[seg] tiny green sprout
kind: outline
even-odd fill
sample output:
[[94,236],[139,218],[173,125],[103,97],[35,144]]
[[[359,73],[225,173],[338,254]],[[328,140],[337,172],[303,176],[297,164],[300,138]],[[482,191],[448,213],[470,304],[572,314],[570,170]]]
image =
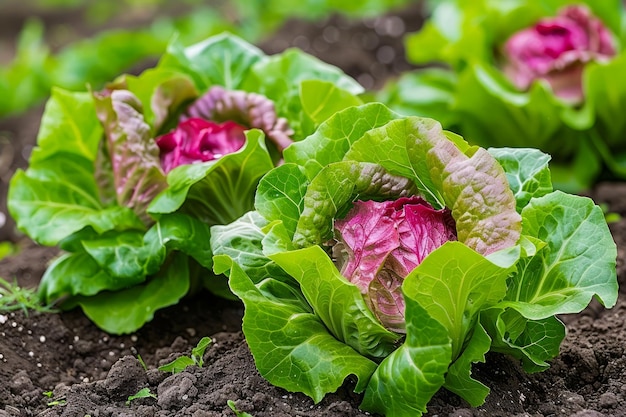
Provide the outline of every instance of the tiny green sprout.
[[232,400],[227,400],[227,404],[235,414],[238,417],[253,417],[252,415],[246,412],[241,411],[237,409],[234,401]]
[[198,343],[195,348],[192,349],[191,356],[182,356],[167,364],[163,365],[158,368],[160,371],[176,373],[182,372],[186,367],[194,365],[200,367],[204,366],[203,357],[205,351],[211,342],[210,337],[203,337]]
[[26,316],[30,310],[41,312],[55,312],[50,306],[43,305],[37,293],[34,289],[20,287],[16,281],[11,283],[0,277],[0,313],[5,312],[13,311],[21,309]]
[[52,398],[53,394],[53,391],[45,391],[41,394],[49,398]]
[[136,399],[145,398],[152,398],[157,399],[157,396],[150,391],[150,388],[146,387],[139,390],[136,394],[129,396],[126,402],[126,405],[129,406],[131,401]]
[[59,399],[48,402],[47,405],[49,407],[57,406],[61,406],[66,405],[66,399],[64,398],[59,398]]
[[147,366],[140,354],[137,354],[137,358],[139,362],[143,368],[143,369],[147,371]]

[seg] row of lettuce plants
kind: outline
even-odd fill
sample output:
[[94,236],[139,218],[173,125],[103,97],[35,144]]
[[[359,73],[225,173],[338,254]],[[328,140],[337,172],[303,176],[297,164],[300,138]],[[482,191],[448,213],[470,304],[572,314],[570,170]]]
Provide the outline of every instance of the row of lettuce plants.
[[494,2],[486,0],[445,0],[428,2],[432,15],[419,32],[406,36],[407,58],[415,64],[440,64],[424,70],[417,70],[388,85],[378,98],[398,111],[435,118],[473,143],[483,146],[499,146],[534,147],[553,155],[551,169],[555,184],[560,188],[574,192],[588,188],[600,179],[626,179],[626,123],[621,115],[626,105],[626,83],[622,75],[626,70],[626,24],[623,1],[561,0]]
[[[362,409],[390,416],[421,416],[432,396],[443,387],[457,394],[474,407],[483,403],[490,389],[472,377],[472,367],[490,351],[513,355],[529,373],[545,369],[558,352],[566,331],[557,315],[581,312],[594,297],[608,308],[617,303],[616,250],[602,210],[590,199],[554,189],[549,154],[529,146],[484,148],[443,127],[436,119],[396,111],[364,94],[360,85],[341,71],[293,48],[271,57],[234,35],[222,34],[186,48],[173,42],[156,66],[137,76],[121,76],[97,91],[78,92],[56,89],[47,104],[29,169],[16,172],[9,191],[9,208],[20,229],[41,245],[59,246],[65,253],[46,270],[39,291],[43,301],[67,308],[80,307],[93,322],[110,333],[134,332],[153,317],[154,312],[204,287],[221,296],[241,299],[245,307],[243,331],[260,373],[274,385],[304,393],[317,402],[349,380],[356,393],[363,393]],[[538,80],[536,90],[550,92],[547,84]]]
[[0,117],[17,114],[30,108],[49,97],[51,87],[60,87],[72,90],[83,90],[87,84],[100,88],[107,81],[134,66],[140,65],[151,59],[156,59],[164,53],[173,35],[182,43],[187,45],[227,30],[251,42],[266,38],[290,18],[306,19],[310,21],[323,19],[336,12],[352,18],[363,18],[375,16],[407,4],[409,0],[371,0],[356,2],[345,2],[333,0],[301,1],[286,8],[280,1],[242,0],[208,6],[193,0],[189,0],[178,6],[183,10],[192,9],[189,13],[173,17],[158,9],[168,6],[164,0],[155,0],[150,3],[129,1],[116,3],[96,3],[80,1],[60,2],[46,7],[45,3],[39,6],[42,10],[55,9],[75,14],[82,10],[87,21],[98,20],[93,24],[107,24],[107,20],[101,21],[103,16],[109,16],[108,24],[115,26],[115,20],[121,15],[141,14],[139,8],[155,9],[156,17],[150,24],[139,28],[118,28],[104,30],[88,38],[72,42],[55,53],[44,34],[67,30],[67,28],[44,27],[43,22],[34,17],[26,22],[16,42],[16,52],[14,58],[0,69]]

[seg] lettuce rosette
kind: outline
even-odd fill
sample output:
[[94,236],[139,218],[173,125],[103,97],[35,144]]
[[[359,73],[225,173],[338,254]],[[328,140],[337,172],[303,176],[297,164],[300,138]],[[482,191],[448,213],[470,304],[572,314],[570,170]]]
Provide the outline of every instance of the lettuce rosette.
[[587,189],[598,181],[608,179],[626,180],[626,123],[621,115],[626,104],[626,83],[623,76],[626,71],[624,4],[621,0],[596,1],[586,0],[574,1],[570,0],[502,2],[459,0],[430,1],[430,16],[420,31],[408,36],[406,44],[408,61],[418,64],[440,64],[408,73],[388,85],[377,98],[396,110],[407,114],[431,117],[441,121],[444,127],[462,135],[469,143],[497,147],[509,146],[538,148],[554,157],[551,169],[555,186],[560,189],[573,192]]
[[362,410],[392,416],[415,416],[423,414],[431,397],[443,386],[475,406],[482,404],[490,389],[471,377],[473,363],[484,361],[488,350],[515,356],[529,372],[543,370],[557,354],[566,329],[556,315],[581,312],[595,296],[606,308],[615,305],[617,295],[616,248],[601,210],[591,199],[553,190],[548,164],[549,156],[535,149],[485,149],[467,144],[460,136],[444,130],[434,119],[400,116],[378,102],[342,110],[321,124],[315,133],[284,150],[284,163],[268,172],[259,182],[254,209],[231,224],[211,227],[215,272],[228,274],[230,288],[244,303],[243,331],[260,373],[272,384],[308,395],[317,402],[344,384],[363,394]]
[[281,161],[284,148],[312,133],[319,123],[335,111],[359,103],[360,86],[340,70],[294,48],[270,57],[255,47],[232,35],[223,34],[186,48],[173,43],[156,66],[136,76],[123,75],[98,91],[76,92],[54,89],[45,109],[36,147],[31,154],[28,170],[19,170],[11,181],[7,204],[19,228],[39,244],[60,247],[64,253],[48,267],[38,290],[44,303],[57,303],[63,308],[81,307],[87,316],[103,329],[113,333],[133,332],[153,317],[155,310],[174,304],[189,292],[205,287],[221,295],[232,297],[223,278],[213,275],[210,226],[229,223],[253,208],[255,192],[259,179]]

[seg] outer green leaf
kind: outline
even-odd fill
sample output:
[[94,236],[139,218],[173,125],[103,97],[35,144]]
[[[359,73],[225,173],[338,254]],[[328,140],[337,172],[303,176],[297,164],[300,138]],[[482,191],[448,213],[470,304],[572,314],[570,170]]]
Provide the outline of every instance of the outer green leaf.
[[172,250],[178,250],[191,256],[202,265],[207,268],[212,267],[212,252],[210,246],[210,233],[209,226],[189,216],[179,213],[161,216],[158,222],[145,233],[134,231],[121,232],[117,231],[83,242],[83,246],[98,264],[111,275],[122,278],[132,278],[136,276],[144,276],[156,273],[165,261],[168,252]]
[[471,377],[472,363],[485,362],[485,354],[490,350],[491,344],[491,339],[479,321],[477,321],[470,338],[459,357],[453,363],[450,367],[446,376],[444,387],[450,391],[453,392],[461,397],[474,407],[483,404],[490,390],[485,385]]
[[493,263],[483,256],[459,242],[448,242],[432,252],[404,279],[403,288],[405,295],[417,301],[430,315],[447,329],[452,345],[452,358],[456,359],[461,352],[469,332],[473,329],[481,310],[491,307],[504,298],[507,290],[507,279],[512,268],[504,268]]
[[325,166],[333,162],[341,161],[352,144],[372,128],[379,127],[400,116],[379,103],[370,103],[362,106],[349,108],[337,113],[319,126],[318,130],[304,141],[294,143],[284,151],[285,162],[292,162],[304,167],[307,177],[311,179]]
[[67,91],[59,88],[53,88],[42,118],[37,140],[37,146],[33,151],[30,161],[30,166],[37,166],[38,162],[58,153],[70,153],[78,155],[91,161],[95,160],[98,150],[98,145],[102,136],[102,129],[96,116],[92,96],[88,93]]
[[318,105],[309,102],[317,102],[318,98],[317,93],[311,97],[301,96],[301,93],[312,93],[311,89],[301,91],[301,83],[311,80],[327,81],[343,91],[343,99],[347,100],[350,95],[356,95],[363,92],[363,88],[353,79],[344,74],[341,70],[295,48],[291,48],[280,54],[270,56],[254,65],[249,77],[242,85],[242,89],[257,92],[271,99],[274,103],[278,114],[288,119],[291,127],[296,131],[294,137],[298,139],[303,138],[312,132],[316,124],[312,124],[310,115],[303,114],[303,105],[307,104],[315,109]]
[[303,110],[312,120],[317,125],[318,125],[336,113],[348,107],[357,106],[362,104],[362,100],[355,96],[352,92],[342,89],[332,82],[317,80],[304,80],[300,85],[300,94]]
[[520,359],[526,372],[535,372],[545,370],[549,365],[548,361],[556,357],[559,353],[561,343],[565,337],[566,333],[565,327],[559,319],[553,316],[538,320],[529,320],[522,316],[516,311],[512,309],[501,310],[497,308],[488,312],[489,322],[489,329],[493,339],[492,350],[508,354]]
[[263,253],[262,241],[265,236],[264,229],[269,222],[255,211],[251,211],[235,221],[227,225],[216,225],[211,228],[211,238],[210,243],[215,255],[228,255],[247,275],[256,285],[267,276],[274,276],[280,269]]
[[459,138],[445,134],[439,123],[431,119],[408,117],[392,121],[381,127],[368,132],[352,146],[345,158],[358,161],[372,162],[380,165],[392,174],[408,178],[415,182],[421,193],[434,207],[444,206],[450,209],[455,220],[459,240],[480,253],[487,254],[517,244],[521,227],[520,215],[515,211],[515,200],[502,167],[486,150],[477,147],[459,146]]
[[522,148],[491,148],[487,151],[496,158],[496,159],[504,169],[510,186],[516,198],[516,208],[519,213],[527,205],[531,198],[535,197],[540,197],[552,191],[551,177],[548,165],[550,156],[536,149]]
[[359,289],[344,278],[330,258],[319,246],[313,246],[304,249],[275,254],[268,256],[291,276],[299,282],[302,292],[313,309],[316,315],[336,338],[350,346],[362,355],[373,358],[383,358],[387,356],[394,350],[398,335],[386,330],[373,314],[367,305]]
[[525,318],[538,320],[558,314],[576,313],[583,310],[594,295],[607,307],[611,307],[615,304],[617,296],[616,263],[616,247],[604,218],[602,211],[592,200],[555,191],[540,198],[532,199],[522,212],[524,228],[522,233],[543,240],[547,245],[533,256],[519,261],[517,274],[513,279],[504,305],[519,311]]
[[377,413],[390,417],[414,417],[421,416],[426,410],[426,405],[432,397],[444,383],[447,370],[451,360],[451,345],[446,328],[433,318],[422,308],[418,302],[410,297],[406,297],[406,320],[407,338],[403,345],[382,361],[369,382],[361,408],[373,413]]
[[204,91],[212,85],[220,85],[229,90],[242,89],[241,85],[255,63],[264,59],[265,56],[261,50],[239,38],[228,33],[224,33],[209,38],[204,41],[185,48],[175,44],[171,45],[159,64],[159,68],[174,69],[187,74],[193,78],[199,90]]
[[143,282],[146,276],[139,275],[123,278],[111,275],[98,265],[94,259],[84,252],[66,254],[58,258],[48,267],[41,280],[38,291],[45,303],[53,303],[65,296],[92,296],[104,290],[116,291]]
[[264,144],[264,134],[260,131],[255,129],[246,132],[247,139],[244,148],[237,152],[229,154],[216,160],[203,163],[182,165],[172,170],[168,175],[169,188],[156,197],[148,209],[149,213],[156,215],[174,212],[178,210],[191,215],[210,225],[229,223],[253,208],[254,192],[261,176],[273,168],[273,164]]
[[354,375],[359,379],[355,390],[359,392],[363,390],[370,376],[376,368],[375,363],[359,354],[350,347],[334,338],[302,298],[297,288],[271,277],[254,285],[242,270],[225,255],[221,255],[214,258],[216,273],[228,272],[231,289],[243,300],[245,307],[243,327],[247,342],[254,357],[258,371],[272,384],[289,390],[303,392],[318,403],[327,393],[335,391],[349,375]]
[[171,262],[163,267],[157,274],[144,284],[137,285],[117,292],[103,292],[91,297],[80,298],[76,301],[82,308],[84,312],[97,326],[110,333],[119,334],[130,333],[137,330],[153,318],[154,312],[159,309],[175,304],[188,292],[190,281],[187,255],[177,254],[171,258]]
[[56,172],[54,167],[60,168],[59,163],[51,160],[44,162],[40,160],[38,170],[19,171],[13,176],[8,196],[8,207],[19,228],[24,231],[34,240],[44,245],[53,246],[63,239],[88,226],[100,233],[117,228],[144,228],[143,224],[133,211],[126,207],[113,206],[109,207],[102,207],[96,195],[91,194],[91,190],[95,190],[95,183],[91,181],[93,177],[84,160],[74,160],[68,155],[62,166],[64,170],[55,178],[49,178]]
[[303,210],[304,202],[304,197],[308,185],[308,181],[302,170],[298,165],[292,164],[284,164],[268,172],[260,181],[255,198],[255,207],[258,212],[267,219],[279,219],[283,221],[292,238],[296,228],[297,223]]
[[394,111],[404,115],[429,117],[438,120],[445,128],[449,128],[457,123],[456,114],[450,109],[453,104],[457,81],[456,76],[452,71],[439,68],[429,68],[404,73],[395,81],[388,82],[376,96],[379,101],[384,103]]

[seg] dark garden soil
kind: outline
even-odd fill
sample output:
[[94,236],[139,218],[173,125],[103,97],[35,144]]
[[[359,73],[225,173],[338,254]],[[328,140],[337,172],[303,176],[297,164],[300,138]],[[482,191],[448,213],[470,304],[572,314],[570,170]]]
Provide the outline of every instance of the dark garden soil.
[[[28,312],[0,313],[0,416],[93,417],[116,416],[187,416],[200,417],[235,416],[226,401],[232,400],[239,409],[255,417],[320,416],[367,416],[357,408],[362,397],[352,393],[351,381],[317,405],[305,396],[273,387],[258,374],[241,332],[242,305],[238,302],[221,300],[204,292],[175,306],[157,312],[154,319],[133,335],[112,336],[98,329],[78,310],[55,314]],[[626,187],[626,183],[602,183],[588,194],[623,219],[609,225],[618,248],[618,276],[622,290],[617,305],[610,311],[595,303],[578,315],[563,317],[569,330],[560,354],[544,373],[527,375],[514,359],[496,354],[487,355],[487,363],[475,366],[475,377],[493,389],[484,406],[473,409],[454,395],[441,390],[430,403],[428,416],[547,417],[575,416],[580,417],[626,416]],[[378,86],[383,79],[409,67],[400,59],[402,52],[396,26],[401,22],[407,30],[415,30],[419,24],[419,10],[414,7],[405,12],[382,19],[352,23],[333,17],[323,25],[292,22],[262,46],[267,52],[275,52],[293,43],[344,69],[369,87]],[[22,246],[19,254],[0,260],[0,276],[30,287],[35,286],[56,250],[37,246],[15,232],[9,218],[4,228],[0,218],[0,240],[12,240]],[[36,134],[42,109],[36,109],[21,116],[0,121],[1,138],[9,139],[13,149],[0,166],[0,216],[5,212],[5,196],[8,179],[17,167],[23,167]],[[193,366],[175,375],[155,369],[181,355],[187,355],[202,336],[211,336],[212,342],[205,354],[203,368]],[[147,387],[156,396],[127,402],[128,397]],[[5,139],[2,149],[5,159],[9,153]]]

